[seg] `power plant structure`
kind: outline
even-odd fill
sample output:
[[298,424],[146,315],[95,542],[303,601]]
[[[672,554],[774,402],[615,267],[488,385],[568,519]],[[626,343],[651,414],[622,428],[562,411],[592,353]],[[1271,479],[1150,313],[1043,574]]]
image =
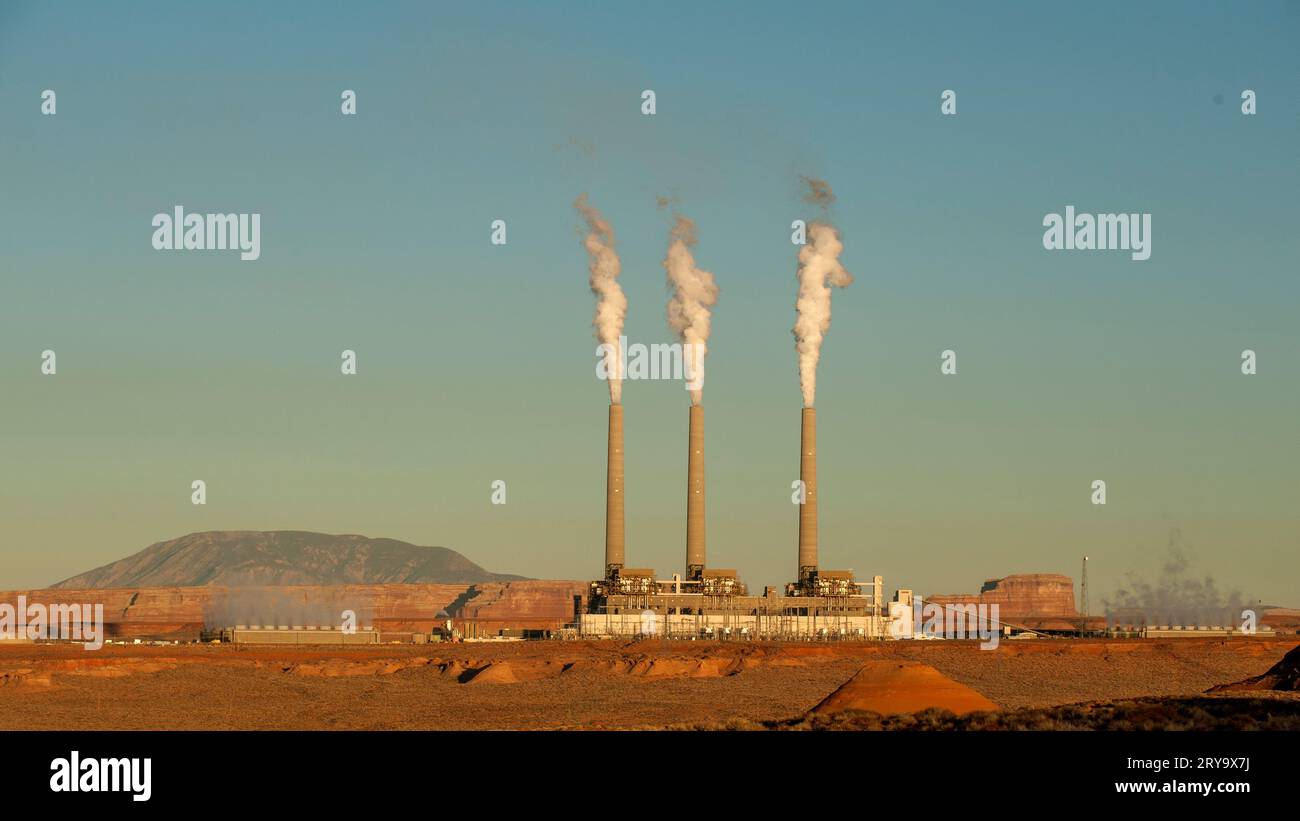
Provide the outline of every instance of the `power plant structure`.
[[610,404],[607,474],[605,576],[591,583],[585,611],[578,618],[580,633],[588,637],[629,637],[824,640],[876,639],[885,637],[883,579],[876,575],[870,583],[858,583],[850,571],[827,571],[818,568],[816,449],[816,413],[810,406],[802,409],[801,424],[799,531],[796,581],[787,584],[783,593],[769,586],[762,595],[751,595],[734,569],[711,569],[707,566],[703,405],[691,404],[688,417],[686,556],[684,573],[675,573],[668,579],[657,579],[653,570],[625,568],[623,405]]
[[241,644],[343,645],[364,645],[380,643],[380,632],[369,626],[348,631],[329,626],[283,626],[238,625],[214,632],[219,641]]
[[851,571],[818,570],[818,519],[816,463],[816,410],[811,407],[803,407],[801,416],[800,482],[803,499],[799,512],[799,524],[797,580],[787,585],[786,595],[792,597],[818,597],[836,599],[855,594],[857,585]]

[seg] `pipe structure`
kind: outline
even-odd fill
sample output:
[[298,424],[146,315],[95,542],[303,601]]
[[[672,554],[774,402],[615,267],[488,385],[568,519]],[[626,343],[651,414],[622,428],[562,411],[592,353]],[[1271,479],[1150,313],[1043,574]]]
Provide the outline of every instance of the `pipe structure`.
[[689,407],[688,430],[688,471],[687,494],[686,559],[686,578],[692,580],[698,580],[702,577],[706,559],[705,520],[704,437],[703,406],[694,404]]
[[814,407],[803,407],[801,417],[800,478],[803,484],[804,499],[799,508],[798,578],[802,583],[816,572],[818,564],[816,450],[816,416]]
[[606,578],[612,578],[625,562],[624,466],[623,435],[623,405],[612,403],[609,407],[608,441],[605,560]]

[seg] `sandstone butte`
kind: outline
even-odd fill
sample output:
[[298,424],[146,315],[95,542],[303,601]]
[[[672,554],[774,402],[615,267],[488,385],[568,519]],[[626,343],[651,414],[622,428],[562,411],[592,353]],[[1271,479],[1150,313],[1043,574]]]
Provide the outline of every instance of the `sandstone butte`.
[[[106,638],[155,638],[171,640],[195,640],[202,629],[273,620],[260,615],[271,611],[286,614],[332,613],[344,607],[356,610],[363,626],[374,626],[382,632],[426,632],[450,619],[467,635],[494,635],[501,629],[554,629],[573,620],[575,595],[585,595],[586,582],[528,580],[474,584],[361,584],[328,586],[296,585],[233,589],[222,587],[154,587],[87,589],[52,588],[0,591],[0,600],[16,606],[20,595],[30,604],[103,604]],[[299,618],[277,617],[279,623]],[[327,621],[304,616],[307,621]]]
[[[1070,629],[1080,617],[1075,607],[1073,579],[1063,574],[1017,574],[998,579],[987,580],[977,594],[934,594],[923,600],[930,603],[951,605],[982,604],[999,605],[999,618],[1038,629]],[[1099,627],[1104,627],[1104,620],[1100,619]]]

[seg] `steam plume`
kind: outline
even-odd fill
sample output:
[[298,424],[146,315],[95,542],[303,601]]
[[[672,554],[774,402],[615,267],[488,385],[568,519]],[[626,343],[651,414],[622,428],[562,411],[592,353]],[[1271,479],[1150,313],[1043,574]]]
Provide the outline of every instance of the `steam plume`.
[[596,298],[596,304],[593,325],[598,342],[606,346],[605,363],[608,378],[611,402],[616,405],[621,403],[622,374],[620,368],[619,344],[627,309],[627,300],[617,280],[622,265],[614,249],[615,239],[613,229],[600,212],[589,204],[585,192],[575,200],[574,205],[585,221],[589,231],[582,242],[589,256],[590,287]]
[[663,263],[671,290],[667,306],[667,322],[681,342],[685,343],[684,360],[688,378],[696,387],[690,391],[693,406],[701,403],[704,374],[704,363],[711,323],[710,307],[716,303],[719,291],[712,273],[697,267],[691,250],[697,242],[694,221],[677,214],[675,224],[671,232],[668,251]]
[[[815,399],[816,373],[822,342],[831,322],[831,286],[845,288],[853,282],[853,277],[840,263],[838,258],[843,248],[838,232],[830,223],[814,222],[808,226],[807,243],[799,250],[797,278],[799,285],[796,303],[796,322],[793,329],[795,340],[804,407],[813,407]],[[812,193],[818,193],[815,185]]]
[[204,623],[210,629],[228,628],[238,626],[300,626],[341,627],[343,610],[351,610],[356,614],[358,627],[371,626],[375,607],[369,593],[359,593],[350,588],[273,587],[237,581],[231,586],[216,590],[204,607]]

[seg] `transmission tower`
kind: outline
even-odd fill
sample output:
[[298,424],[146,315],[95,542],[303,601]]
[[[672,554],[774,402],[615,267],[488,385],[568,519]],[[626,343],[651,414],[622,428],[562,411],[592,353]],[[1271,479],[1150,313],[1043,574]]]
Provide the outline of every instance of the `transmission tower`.
[[1085,619],[1090,615],[1089,610],[1088,575],[1088,557],[1084,556],[1082,562],[1081,593],[1081,598],[1082,614]]

